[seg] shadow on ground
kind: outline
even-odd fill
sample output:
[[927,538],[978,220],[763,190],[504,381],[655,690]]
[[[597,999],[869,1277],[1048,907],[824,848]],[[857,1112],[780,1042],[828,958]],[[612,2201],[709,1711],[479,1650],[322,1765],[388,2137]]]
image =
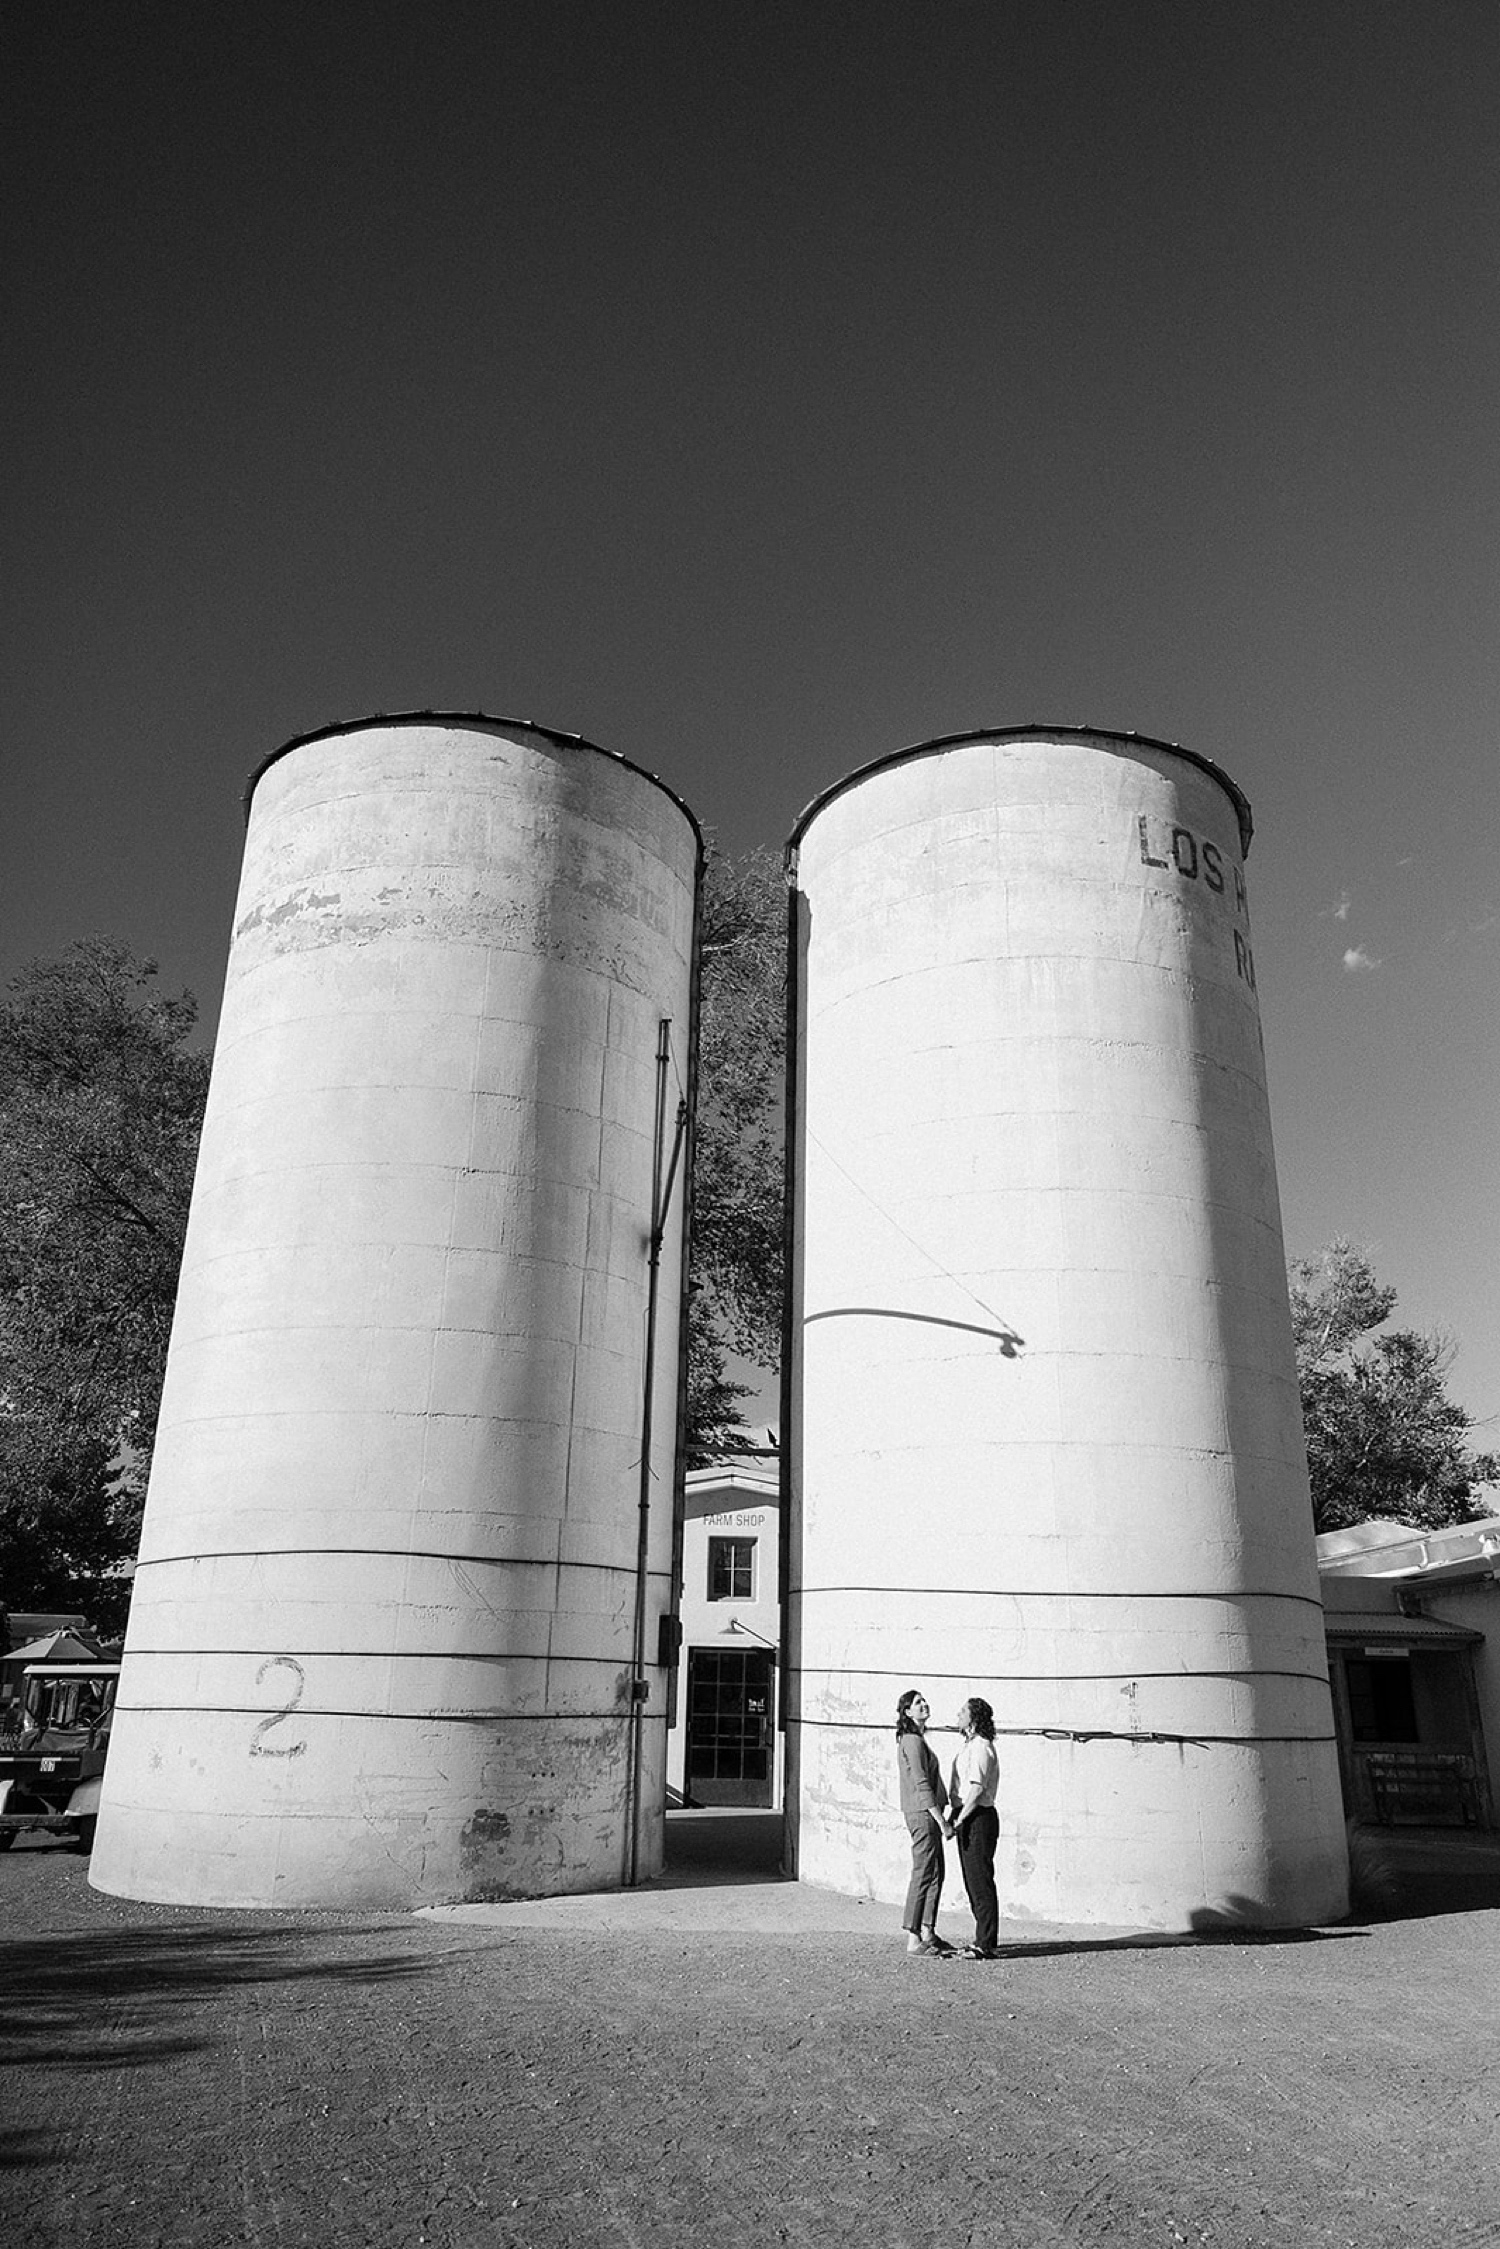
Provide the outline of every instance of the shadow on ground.
[[[0,1944],[0,2059],[32,2070],[48,2068],[110,2071],[198,2051],[204,2043],[178,2028],[183,2001],[216,1996],[238,1986],[295,1984],[326,1988],[383,1983],[417,1975],[431,1964],[415,1954],[394,1954],[348,1962],[318,1956],[319,1931],[171,1924],[147,1929],[64,1933]],[[343,1937],[375,1933],[347,1925]],[[112,2035],[100,2036],[101,2021],[114,2025]],[[27,2161],[26,2154],[10,2153],[10,2161]]]
[[1350,1834],[1355,1916],[1372,1921],[1398,1921],[1464,1913],[1500,1910],[1500,1833],[1467,1829],[1401,1829],[1360,1827]]
[[784,1819],[779,1811],[722,1809],[670,1811],[665,1820],[664,1873],[652,1887],[694,1887],[716,1882],[775,1883],[789,1879],[783,1871]]

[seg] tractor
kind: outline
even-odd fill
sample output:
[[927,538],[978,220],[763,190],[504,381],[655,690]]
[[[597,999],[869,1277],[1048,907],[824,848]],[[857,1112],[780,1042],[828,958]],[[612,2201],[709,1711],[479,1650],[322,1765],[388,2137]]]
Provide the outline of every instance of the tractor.
[[92,1850],[110,1727],[120,1666],[116,1663],[77,1661],[40,1661],[24,1667],[21,1694],[5,1716],[0,1737],[0,1851],[9,1850],[17,1834],[30,1830],[71,1834],[83,1853]]

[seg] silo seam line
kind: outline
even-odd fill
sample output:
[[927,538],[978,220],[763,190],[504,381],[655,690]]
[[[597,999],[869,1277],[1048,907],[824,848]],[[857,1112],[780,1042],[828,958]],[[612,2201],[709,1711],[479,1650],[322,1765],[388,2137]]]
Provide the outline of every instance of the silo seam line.
[[[551,1429],[552,1422],[537,1416],[498,1417],[481,1412],[435,1411],[426,1415],[420,1406],[400,1409],[350,1404],[318,1408],[256,1409],[252,1411],[229,1413],[221,1411],[194,1415],[174,1414],[164,1426],[172,1433],[185,1429],[289,1420],[349,1420],[413,1421],[420,1419],[474,1424],[482,1428],[514,1429],[523,1428]],[[629,1442],[629,1432],[604,1429],[592,1433]],[[625,1353],[599,1353],[600,1357],[623,1362]],[[285,1332],[312,1334],[329,1331],[311,1329]],[[358,1333],[354,1328],[331,1332]],[[278,1331],[265,1330],[248,1332],[274,1333]],[[212,1336],[200,1339],[211,1343]],[[482,1333],[486,1331],[449,1331]]]
[[[136,1569],[223,1559],[246,1559],[260,1561],[300,1560],[330,1555],[400,1561],[428,1559],[443,1563],[468,1563],[504,1569],[536,1568],[598,1572],[635,1576],[634,1566],[610,1562],[565,1559],[558,1556],[522,1557],[400,1547],[360,1547],[266,1548],[203,1550],[187,1554],[139,1557]],[[666,1570],[654,1569],[648,1574],[658,1577],[670,1575]]]
[[[818,1022],[893,986],[911,985],[935,974],[968,967],[1002,970],[1014,964],[1043,965],[1053,969],[1112,969],[1121,966],[1119,955],[1099,952],[1042,953],[993,954],[977,952],[945,958],[936,969],[931,965],[893,971],[875,981],[853,983],[827,997],[809,1021]],[[1235,1078],[1249,1074],[1238,1063],[1227,1061],[1198,1046],[1168,1046],[1163,1042],[1123,1037],[1096,1039],[1085,1033],[1064,1033],[1057,1040],[1058,1045],[1104,1045],[1192,1058]],[[1201,987],[1211,992],[1237,993],[1238,985],[1227,977],[1190,973],[1183,977],[1157,961],[1133,959],[1124,964],[1137,974],[1162,979],[1170,992]],[[862,927],[885,929],[889,917],[878,911],[845,924],[846,933],[857,933]],[[914,1050],[924,1054],[957,1051],[957,1041],[946,1041],[943,1045]],[[975,1041],[983,1045],[1013,1043],[1010,1033]],[[1015,1043],[1036,1043],[1036,1033],[1017,1033]]]
[[[1054,1179],[1020,1185],[1010,1184],[985,1190],[987,1200],[1024,1196],[1027,1200],[1037,1196],[1103,1197],[1107,1193],[1112,1201],[1144,1205],[1175,1204],[1226,1212],[1267,1230],[1270,1222],[1242,1206],[1211,1197],[1206,1198],[1161,1186],[1129,1186],[1108,1190],[1096,1184]],[[980,1123],[991,1125],[1002,1120],[1016,1120],[1030,1128],[1042,1122],[1058,1122],[1090,1114],[1081,1108],[1030,1112],[993,1110],[955,1120],[960,1127]],[[899,1229],[899,1222],[818,1142],[818,1148],[882,1216]],[[940,1205],[968,1200],[968,1189],[958,1188],[943,1189],[935,1186],[929,1195],[911,1197],[919,1202],[935,1201]],[[1139,1120],[1150,1125],[1175,1124],[1183,1120],[1153,1116]],[[908,1235],[914,1246],[930,1257],[920,1242]],[[900,1148],[904,1141],[890,1143]],[[1122,1267],[1101,1270],[1130,1270]],[[1048,1269],[1038,1268],[1044,1277]],[[1217,1286],[1233,1285],[1217,1282]]]
[[[1286,1454],[1262,1454],[1241,1447],[1175,1444],[1166,1437],[1143,1441],[1115,1437],[1106,1444],[1098,1439],[997,1434],[982,1441],[985,1453],[1033,1451],[1048,1453],[1107,1451],[1115,1455],[1168,1456],[1175,1460],[1219,1462],[1238,1461],[1279,1472],[1289,1465]],[[905,1445],[890,1441],[856,1447],[834,1454],[835,1462],[900,1462],[905,1455],[928,1461],[951,1450],[966,1454],[978,1448],[957,1443],[945,1446],[921,1439]],[[1113,1360],[1117,1355],[1034,1352],[1036,1361],[1060,1364],[1074,1357]],[[1226,1362],[1170,1361],[1177,1366],[1221,1366]],[[810,1481],[804,1453],[803,1487]],[[816,1464],[819,1472],[824,1465],[821,1459]],[[1292,1389],[1291,1383],[1277,1387]]]
[[[321,1161],[305,1160],[295,1165],[292,1176],[301,1177],[324,1173],[339,1174],[399,1170],[403,1175],[427,1173],[440,1178],[480,1170],[484,1177],[534,1186],[525,1173],[496,1164],[482,1166],[460,1165],[451,1161],[424,1162],[416,1158],[398,1154],[353,1156]],[[212,1182],[216,1191],[227,1185],[249,1180],[285,1178],[284,1169],[269,1165],[239,1168],[216,1174]],[[594,1181],[565,1179],[551,1183],[577,1193],[605,1193],[613,1202],[623,1199],[611,1190],[598,1188]],[[368,1083],[331,1087],[318,1086],[307,1089],[312,1098],[328,1091],[344,1093],[379,1091],[383,1088]],[[564,1118],[592,1122],[590,1111],[558,1104],[538,1104]],[[273,1100],[271,1095],[257,1094],[227,1111],[236,1117],[245,1109]],[[518,1111],[528,1108],[522,1097],[485,1092],[479,1098],[510,1101]],[[414,1086],[408,1090],[463,1094],[464,1088]],[[647,1137],[626,1125],[620,1128],[641,1141]]]
[[[1310,1687],[1327,1687],[1326,1671],[1282,1671],[1252,1664],[1241,1664],[1230,1671],[1001,1671],[987,1671],[984,1677],[1006,1687],[1102,1687],[1107,1680],[1172,1680],[1173,1687],[1195,1687],[1203,1680],[1300,1680]],[[820,1678],[824,1680],[898,1680],[906,1677],[906,1671],[874,1671],[866,1664],[803,1664],[795,1669],[797,1678]],[[952,1734],[954,1727],[928,1727],[933,1734]],[[958,1678],[956,1671],[944,1671],[939,1678]],[[205,1649],[205,1655],[235,1652]]]
[[791,1591],[798,1596],[854,1594],[872,1594],[903,1598],[914,1596],[969,1597],[977,1599],[1163,1601],[1197,1600],[1221,1603],[1258,1599],[1298,1602],[1322,1610],[1323,1604],[1318,1596],[1275,1589],[1240,1588],[1207,1590],[1139,1591],[1114,1589],[1004,1588],[847,1584],[792,1587]]
[[[403,1712],[380,1709],[330,1709],[301,1707],[296,1712],[297,1719],[311,1716],[425,1724],[429,1726],[454,1724],[537,1723],[560,1725],[612,1720],[624,1725],[631,1721],[632,1712],[620,1709],[569,1711],[546,1710],[527,1712],[492,1707],[438,1712]],[[117,1703],[116,1709],[133,1714],[179,1713],[192,1715],[265,1717],[264,1707],[232,1705]],[[665,1711],[645,1709],[642,1714],[648,1723],[664,1720]],[[297,1816],[309,1816],[303,1810]]]
[[[445,1664],[545,1663],[548,1659],[539,1651],[456,1651],[451,1649],[405,1650],[382,1648],[358,1649],[320,1649],[297,1646],[298,1659],[333,1659],[352,1662],[383,1662],[404,1660]],[[162,1659],[211,1657],[216,1658],[253,1657],[264,1653],[261,1647],[221,1648],[180,1647],[133,1649],[130,1656]],[[604,1667],[618,1667],[624,1659],[619,1654],[579,1655],[557,1659],[569,1664],[592,1664]]]

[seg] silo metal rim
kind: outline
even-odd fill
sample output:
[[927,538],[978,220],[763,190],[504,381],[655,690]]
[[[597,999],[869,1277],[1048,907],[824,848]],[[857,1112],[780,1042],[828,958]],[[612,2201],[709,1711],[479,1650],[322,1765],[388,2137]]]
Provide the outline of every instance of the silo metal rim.
[[682,812],[693,832],[701,856],[705,839],[699,820],[685,800],[660,777],[619,752],[609,750],[579,735],[567,733],[533,721],[474,712],[424,710],[393,713],[379,713],[331,724],[294,737],[266,756],[251,772],[243,793],[243,809],[248,821],[254,792],[262,776],[281,759],[308,744],[342,735],[387,728],[426,725],[490,731],[502,736],[513,731],[533,734],[562,747],[589,751],[610,760],[656,786]]
[[1222,768],[1204,755],[1168,741],[1118,729],[1034,724],[1019,726],[977,729],[938,737],[882,756],[846,775],[810,801],[794,825],[786,848],[789,872],[794,870],[797,851],[810,823],[837,797],[875,774],[909,761],[966,745],[1034,740],[1040,743],[1120,743],[1162,752],[1182,759],[1209,775],[1225,792],[1235,809],[1244,857],[1248,857],[1253,829],[1252,809],[1246,795]]

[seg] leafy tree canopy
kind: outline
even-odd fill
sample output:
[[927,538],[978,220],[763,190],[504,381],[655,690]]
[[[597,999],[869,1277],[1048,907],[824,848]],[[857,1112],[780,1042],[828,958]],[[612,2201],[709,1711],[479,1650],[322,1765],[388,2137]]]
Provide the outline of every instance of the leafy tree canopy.
[[77,1606],[105,1629],[122,1622],[127,1594],[115,1571],[136,1549],[144,1482],[155,1426],[208,1072],[207,1058],[185,1050],[197,1016],[191,996],[164,997],[153,987],[157,967],[114,940],[92,937],[16,976],[0,1014],[0,1600],[9,1608]]
[[709,852],[702,905],[699,1071],[689,1290],[687,1412],[689,1465],[705,1466],[748,1441],[738,1418],[749,1388],[730,1377],[731,1351],[772,1372],[779,1362],[781,1316],[785,946],[785,889],[779,855],[764,849],[735,859]]
[[1397,1292],[1377,1280],[1366,1250],[1341,1238],[1311,1258],[1294,1259],[1289,1268],[1291,1303],[1316,1530],[1322,1532],[1381,1517],[1432,1529],[1486,1514],[1481,1488],[1500,1479],[1500,1456],[1472,1449],[1473,1416],[1447,1395],[1446,1381],[1455,1350],[1448,1338],[1402,1330],[1376,1334],[1394,1311]]

